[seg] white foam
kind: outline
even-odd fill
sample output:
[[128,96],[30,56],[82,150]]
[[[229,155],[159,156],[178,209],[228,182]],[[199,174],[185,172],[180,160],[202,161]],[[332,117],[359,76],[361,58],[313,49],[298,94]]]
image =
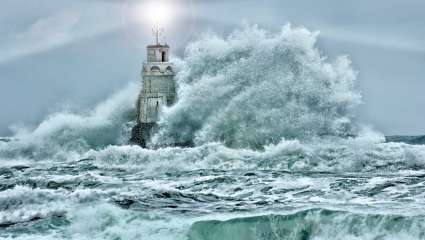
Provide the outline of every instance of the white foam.
[[356,74],[347,58],[341,57],[332,62],[326,60],[315,46],[317,35],[304,28],[294,28],[287,25],[278,33],[271,33],[254,26],[238,30],[226,38],[214,35],[210,35],[190,44],[186,50],[184,62],[177,77],[179,88],[179,102],[164,111],[160,121],[161,131],[153,138],[156,144],[193,141],[198,144],[219,141],[236,148],[243,147],[259,148],[270,143],[277,143],[282,137],[303,139],[319,135],[334,135],[339,136],[353,133],[355,126],[353,122],[353,110],[360,102],[360,96],[354,88]]
[[[77,160],[84,153],[92,148],[101,148],[111,144],[119,144],[123,128],[128,119],[129,112],[133,111],[134,107],[134,103],[140,87],[133,83],[129,83],[123,90],[119,91],[105,101],[101,103],[92,111],[80,113],[70,112],[66,110],[50,115],[33,130],[22,128],[17,128],[14,136],[15,140],[8,143],[0,143],[0,158],[13,160],[20,159],[43,160],[43,159],[56,160]],[[129,135],[124,137],[128,139]]]

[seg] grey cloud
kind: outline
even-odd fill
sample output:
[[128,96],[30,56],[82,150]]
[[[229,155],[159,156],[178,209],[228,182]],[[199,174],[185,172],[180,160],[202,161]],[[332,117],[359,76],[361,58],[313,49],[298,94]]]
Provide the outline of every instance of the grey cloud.
[[26,30],[24,32],[20,32],[9,37],[8,41],[0,47],[0,63],[43,51],[45,51],[71,42],[74,38],[73,30],[80,18],[79,13],[69,12],[64,12],[45,18],[39,19]]

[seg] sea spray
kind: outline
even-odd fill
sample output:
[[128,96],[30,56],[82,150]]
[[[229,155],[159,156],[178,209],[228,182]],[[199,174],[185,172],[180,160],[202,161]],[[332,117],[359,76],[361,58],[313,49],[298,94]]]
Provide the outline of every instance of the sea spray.
[[295,28],[287,25],[278,33],[270,33],[255,26],[236,31],[227,38],[208,35],[189,45],[184,59],[175,59],[178,75],[180,99],[176,105],[162,112],[159,132],[153,140],[159,145],[193,141],[198,145],[193,148],[179,148],[167,147],[151,150],[127,145],[129,124],[134,118],[134,103],[140,86],[132,82],[87,113],[75,113],[64,111],[49,116],[33,130],[19,129],[9,142],[0,142],[0,158],[3,165],[13,162],[17,164],[45,160],[49,161],[91,159],[104,168],[120,166],[147,173],[213,168],[222,170],[233,169],[277,169],[287,171],[315,171],[348,172],[359,171],[415,169],[425,166],[425,150],[423,146],[413,146],[401,143],[385,143],[382,135],[371,130],[360,127],[353,120],[355,107],[360,103],[360,95],[355,89],[355,72],[350,66],[349,60],[343,56],[330,64],[315,47],[317,35],[303,28]]
[[425,146],[421,145],[416,146],[400,143],[386,143],[374,138],[370,139],[362,134],[355,138],[317,138],[308,142],[301,142],[297,140],[282,140],[278,143],[266,145],[263,150],[254,150],[247,148],[240,148],[236,149],[228,147],[221,143],[210,143],[191,148],[168,147],[156,150],[143,149],[136,146],[110,146],[101,150],[92,150],[86,153],[83,158],[95,159],[95,165],[104,168],[121,168],[153,176],[173,172],[195,171],[205,169],[211,169],[223,171],[234,171],[238,170],[249,171],[266,170],[264,171],[315,172],[346,173],[383,171],[387,172],[403,170],[413,170],[425,168]]
[[424,224],[425,146],[400,143],[386,143],[382,135],[368,129],[364,130],[353,121],[354,109],[360,102],[360,96],[355,89],[355,74],[345,56],[329,63],[314,46],[316,35],[304,29],[287,26],[277,35],[251,26],[237,31],[227,38],[216,37],[202,38],[189,46],[184,59],[178,61],[180,100],[174,107],[164,109],[160,131],[155,139],[160,146],[190,140],[197,144],[191,148],[169,147],[146,149],[126,144],[129,121],[134,120],[134,102],[140,87],[133,83],[87,113],[63,112],[51,115],[34,129],[18,131],[15,136],[0,142],[0,239],[200,239],[424,239]]
[[279,142],[281,138],[294,139],[306,139],[316,136],[339,136],[343,137],[356,134],[356,126],[353,121],[355,107],[360,103],[361,96],[355,88],[356,73],[351,67],[350,60],[346,57],[340,57],[330,63],[315,46],[317,35],[304,28],[295,28],[286,24],[279,33],[270,33],[255,26],[248,26],[236,31],[226,38],[215,35],[206,35],[199,40],[190,44],[186,50],[184,60],[177,78],[179,101],[172,107],[164,110],[159,123],[160,132],[153,139],[154,144],[163,145],[193,141],[198,145],[219,140],[229,147],[242,147],[261,148],[265,145]]
[[135,83],[129,83],[126,87],[116,93],[87,113],[70,112],[66,110],[50,115],[34,129],[20,128],[15,129],[14,140],[6,143],[0,141],[0,159],[30,159],[34,160],[49,159],[65,160],[74,158],[75,161],[82,154],[91,149],[99,149],[110,145],[127,144],[128,140],[128,135],[123,136],[127,131],[127,123],[133,120],[134,116],[134,103],[140,87]]

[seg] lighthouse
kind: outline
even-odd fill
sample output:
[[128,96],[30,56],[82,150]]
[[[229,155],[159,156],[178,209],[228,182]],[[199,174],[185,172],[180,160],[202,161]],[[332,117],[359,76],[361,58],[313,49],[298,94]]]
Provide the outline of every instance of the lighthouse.
[[157,129],[157,121],[162,108],[165,106],[170,106],[174,104],[176,100],[176,90],[174,77],[175,75],[173,64],[169,61],[170,51],[170,47],[165,42],[163,45],[160,41],[160,37],[163,31],[159,27],[153,30],[155,38],[155,44],[149,45],[147,47],[147,53],[146,62],[144,62],[141,73],[142,79],[142,89],[136,102],[137,120],[137,125],[133,128],[130,143],[137,144],[143,147],[147,147],[151,137]]

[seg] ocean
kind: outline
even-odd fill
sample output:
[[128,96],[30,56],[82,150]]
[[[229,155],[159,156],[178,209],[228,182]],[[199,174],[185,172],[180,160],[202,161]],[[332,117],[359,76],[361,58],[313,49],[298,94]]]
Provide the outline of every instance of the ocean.
[[[140,83],[130,83],[91,110],[83,107],[81,111],[64,110],[47,116],[37,127],[14,127],[14,135],[0,139],[0,239],[159,239],[215,240],[336,239],[425,239],[425,147],[419,138],[392,137],[387,139],[380,132],[356,121],[356,107],[363,102],[356,83],[357,75],[346,56],[330,60],[316,47],[317,33],[287,25],[279,32],[269,32],[255,26],[246,26],[225,37],[209,34],[189,44],[182,59],[173,59],[179,72],[176,77],[179,98],[177,103],[161,112],[158,131],[154,136],[149,150],[127,144],[134,123],[134,103],[140,90]],[[192,141],[194,147],[169,147],[176,143]]]

